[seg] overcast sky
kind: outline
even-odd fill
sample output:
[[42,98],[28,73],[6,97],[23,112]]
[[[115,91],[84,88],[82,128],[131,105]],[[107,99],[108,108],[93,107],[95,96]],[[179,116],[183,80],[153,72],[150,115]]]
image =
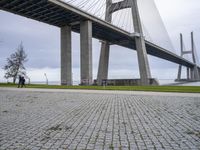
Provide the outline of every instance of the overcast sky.
[[[56,27],[46,24],[9,13],[0,10],[0,53],[1,51],[0,60],[0,67],[1,69],[6,63],[6,59],[11,53],[15,52],[18,46],[22,41],[28,56],[29,61],[26,64],[27,72],[32,81],[41,81],[45,80],[44,73],[46,73],[50,81],[60,81],[60,29]],[[200,0],[155,0],[156,5],[176,52],[180,53],[179,47],[179,33],[183,33],[186,48],[190,50],[190,32],[194,30],[195,41],[198,54],[200,54],[200,31]],[[111,46],[111,50],[109,68],[109,78],[136,78],[139,76],[136,52],[131,50],[113,45],[115,46]],[[149,57],[150,66],[153,77],[161,79],[172,79],[176,78],[177,70],[178,65],[150,56]],[[80,44],[79,35],[74,33],[72,42],[73,54],[73,80],[77,82],[80,78]],[[100,45],[99,41],[94,39],[93,42],[93,76],[96,78],[100,49]],[[156,32],[158,28],[152,23],[150,23],[144,27],[151,33],[155,33],[153,39],[156,43],[160,42]],[[2,69],[0,71],[0,82],[5,81],[3,77],[4,73]],[[151,18],[153,11],[152,13],[147,11],[149,14],[146,19]],[[147,2],[147,0],[140,0],[140,2]],[[159,38],[163,35],[161,32]]]

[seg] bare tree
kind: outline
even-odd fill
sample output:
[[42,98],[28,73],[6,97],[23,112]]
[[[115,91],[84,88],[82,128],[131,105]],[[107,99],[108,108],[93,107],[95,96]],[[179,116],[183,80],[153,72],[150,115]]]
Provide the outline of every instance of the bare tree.
[[7,64],[3,67],[5,68],[3,68],[6,72],[4,77],[7,79],[9,78],[13,78],[13,83],[15,83],[18,76],[19,75],[24,75],[25,77],[26,73],[26,70],[24,66],[24,63],[28,61],[27,56],[27,55],[24,50],[23,44],[21,43],[17,49],[17,51],[12,54],[11,54],[9,58],[7,58]]

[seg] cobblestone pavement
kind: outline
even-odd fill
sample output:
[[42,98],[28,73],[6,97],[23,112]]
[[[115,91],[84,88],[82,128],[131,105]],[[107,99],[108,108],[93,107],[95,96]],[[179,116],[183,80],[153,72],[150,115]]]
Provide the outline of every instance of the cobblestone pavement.
[[160,150],[165,149],[169,150],[174,149],[174,150],[183,149],[187,150],[191,149],[196,150],[200,150],[200,97],[196,97],[168,96],[160,94],[148,95],[135,95],[134,92],[127,94],[112,92],[104,94],[91,92],[86,93],[76,92],[58,92],[22,90],[0,90],[0,150],[22,149],[29,150],[67,149],[71,150],[75,149],[80,150],[91,150],[95,149],[99,150],[103,149],[107,150],[111,149],[122,150],[130,149],[133,150],[156,149]]

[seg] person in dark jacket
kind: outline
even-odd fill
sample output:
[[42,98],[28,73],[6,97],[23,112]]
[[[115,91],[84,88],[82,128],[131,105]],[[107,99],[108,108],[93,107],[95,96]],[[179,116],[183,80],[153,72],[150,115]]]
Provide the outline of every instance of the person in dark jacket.
[[25,87],[25,78],[23,76],[21,79],[21,88]]

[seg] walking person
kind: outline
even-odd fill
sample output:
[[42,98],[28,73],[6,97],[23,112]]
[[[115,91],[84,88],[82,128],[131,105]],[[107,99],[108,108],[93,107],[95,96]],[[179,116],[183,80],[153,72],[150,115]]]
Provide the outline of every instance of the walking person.
[[21,88],[25,87],[25,78],[23,76],[21,79]]

